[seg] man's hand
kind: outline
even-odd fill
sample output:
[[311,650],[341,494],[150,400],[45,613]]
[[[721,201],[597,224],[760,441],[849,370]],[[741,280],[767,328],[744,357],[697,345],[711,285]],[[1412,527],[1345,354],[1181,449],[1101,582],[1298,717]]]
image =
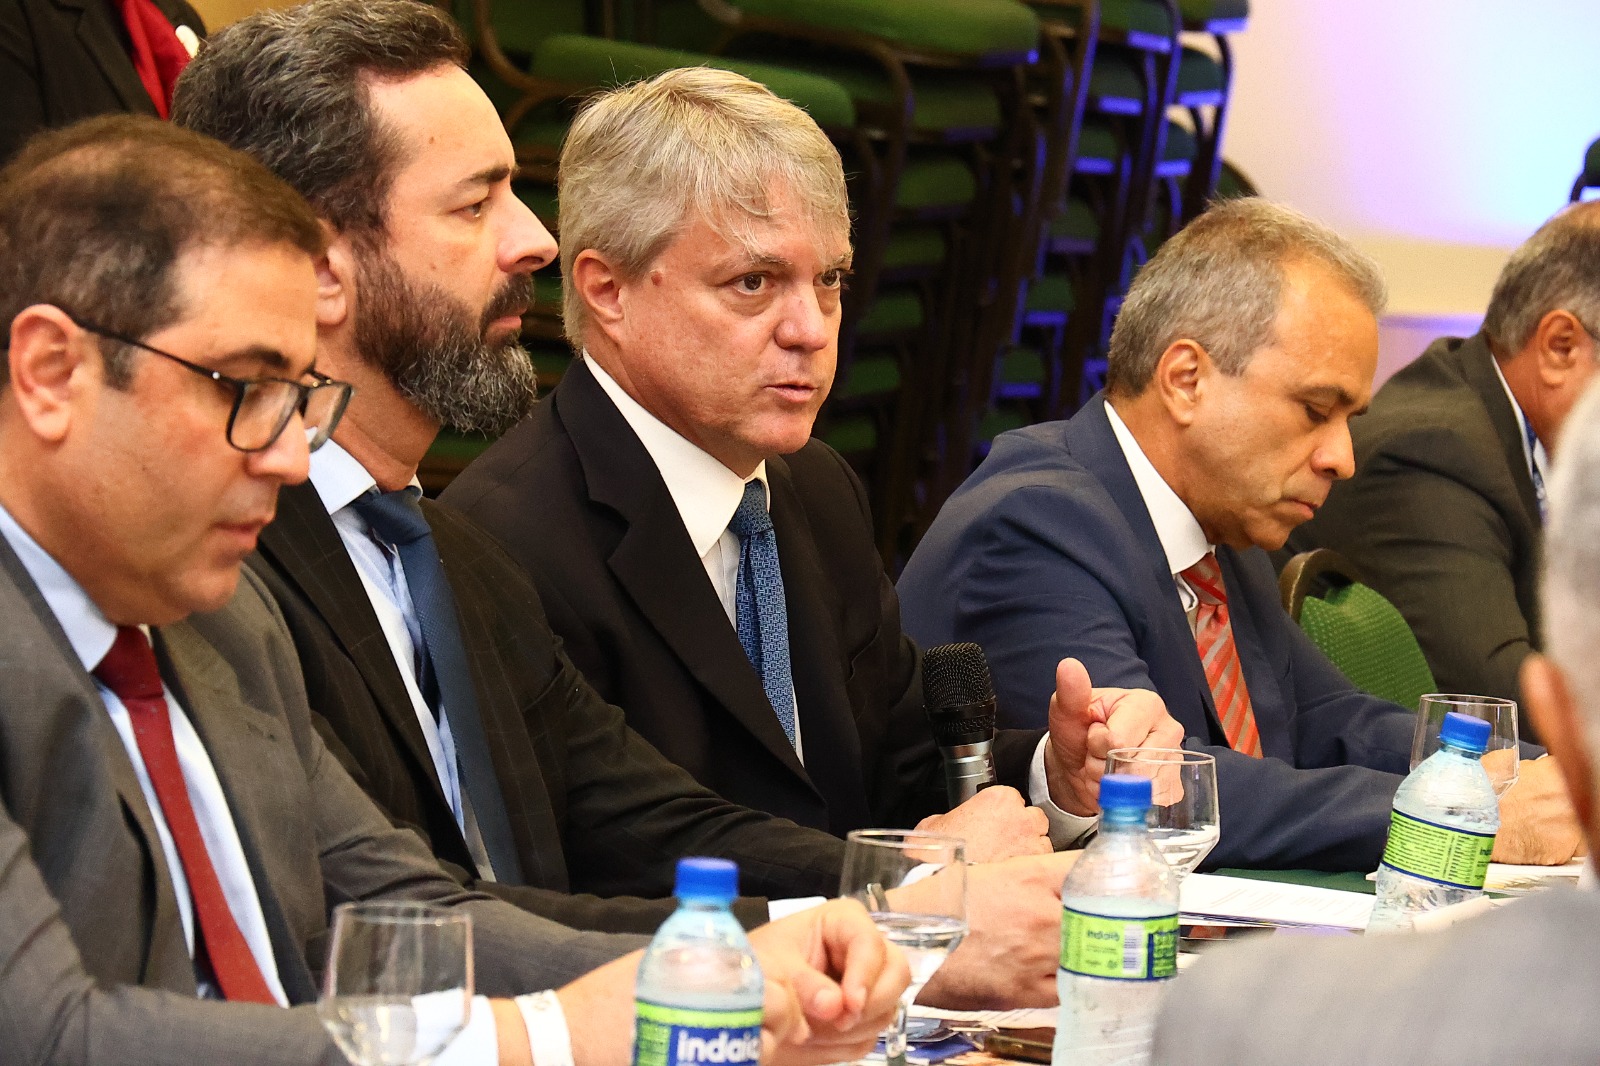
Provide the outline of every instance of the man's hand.
[[1527,865],[1557,865],[1565,863],[1577,854],[1582,842],[1582,832],[1571,806],[1557,760],[1549,757],[1520,762],[1517,781],[1500,800],[1501,823],[1492,855],[1492,861]]
[[1049,744],[1046,750],[1046,771],[1052,801],[1063,810],[1083,817],[1098,811],[1098,790],[1107,752],[1118,747],[1182,747],[1184,727],[1169,715],[1159,695],[1143,689],[1091,688],[1087,671],[1079,661],[1068,658],[1058,664],[1055,691],[1049,704]]
[[1061,918],[1060,885],[1080,853],[1075,851],[968,867],[967,895],[969,933],[917,998],[919,1002],[954,1009],[1001,1009],[1055,1006]]
[[966,841],[965,856],[968,863],[994,862],[1022,855],[1050,854],[1052,848],[1048,835],[1049,823],[1045,814],[1037,808],[1028,806],[1018,790],[1007,786],[989,786],[947,813],[928,816],[918,823],[917,830],[958,837]]
[[853,900],[835,900],[755,929],[750,935],[766,981],[762,1063],[766,1066],[805,1066],[859,1059],[871,1049],[879,1032],[891,1022],[897,1000],[908,985],[910,976],[903,954],[884,940],[862,906]]

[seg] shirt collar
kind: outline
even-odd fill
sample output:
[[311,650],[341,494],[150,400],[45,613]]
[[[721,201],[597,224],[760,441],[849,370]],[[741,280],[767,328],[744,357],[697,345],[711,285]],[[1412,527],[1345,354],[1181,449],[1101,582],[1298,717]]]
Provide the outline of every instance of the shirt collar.
[[[583,355],[587,366],[645,448],[661,475],[699,557],[704,558],[724,533],[742,499],[747,478],[741,478],[716,459],[666,425],[637,402],[585,351]],[[764,459],[752,474],[767,490],[770,508],[770,490]]]
[[1521,442],[1524,459],[1531,471],[1537,471],[1542,478],[1546,473],[1548,460],[1543,443],[1533,434],[1524,412],[1517,400],[1501,370],[1498,359],[1491,356],[1490,360],[1500,384],[1512,408],[1521,429]]
[[[329,439],[311,455],[309,479],[330,515],[335,514],[366,493],[377,488],[377,482],[360,462],[333,440]],[[420,481],[413,475],[410,485],[420,488]]]
[[0,533],[16,554],[61,626],[85,670],[91,673],[109,651],[116,637],[117,627],[108,620],[72,576],[22,528],[4,507],[0,507]]
[[1179,575],[1214,550],[1194,515],[1153,466],[1133,435],[1110,403],[1105,403],[1105,410],[1113,432],[1122,451],[1153,524],[1173,575]]

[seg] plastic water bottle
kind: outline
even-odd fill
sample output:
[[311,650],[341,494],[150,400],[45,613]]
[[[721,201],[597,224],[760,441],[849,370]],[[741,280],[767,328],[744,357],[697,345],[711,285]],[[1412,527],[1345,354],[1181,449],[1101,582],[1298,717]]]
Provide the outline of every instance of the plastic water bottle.
[[1100,785],[1100,831],[1064,880],[1061,955],[1058,984],[1060,1002],[1052,1066],[1141,1066],[1149,1061],[1154,1021],[1166,981],[1177,974],[1179,878],[1149,836],[1146,819],[1151,803],[1151,780],[1138,776],[1106,775]]
[[675,893],[680,908],[660,926],[641,963],[637,976],[634,1066],[687,1066],[710,1063],[719,1066],[755,1066],[760,1056],[763,995],[763,976],[744,930],[728,908],[737,894],[737,865],[730,861],[706,858],[685,858],[678,862]]
[[1383,933],[1410,929],[1417,914],[1480,897],[1500,820],[1497,797],[1481,760],[1491,731],[1489,721],[1453,712],[1446,715],[1440,731],[1441,747],[1407,776],[1396,793],[1389,835],[1377,876],[1376,901],[1367,932]]

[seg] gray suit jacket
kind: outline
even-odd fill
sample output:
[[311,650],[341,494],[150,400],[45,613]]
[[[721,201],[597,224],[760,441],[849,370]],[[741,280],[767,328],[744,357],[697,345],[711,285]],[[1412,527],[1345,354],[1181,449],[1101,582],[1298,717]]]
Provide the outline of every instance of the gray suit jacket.
[[[343,1064],[312,1010],[199,1001],[166,862],[133,767],[95,688],[19,560],[0,540],[0,615],[6,636],[0,652],[0,909],[0,1045],[7,1063],[129,1065],[215,1062],[255,1066]],[[557,985],[642,943],[639,938],[578,933],[463,889],[445,875],[414,833],[393,828],[329,754],[310,723],[297,661],[280,615],[248,571],[233,601],[220,612],[156,630],[155,646],[164,677],[193,722],[216,768],[255,881],[284,989],[293,1005],[314,1001],[332,905],[348,900],[374,898],[421,900],[469,908],[475,920],[478,991],[501,995]]]
[[1537,1063],[1541,1066],[1593,1066],[1600,1054],[1600,892],[1555,890],[1439,933],[1318,941],[1296,936],[1222,949],[1176,980],[1158,1023],[1154,1061],[1159,1066],[1494,1066]]
[[1351,423],[1357,461],[1354,479],[1335,485],[1319,515],[1292,533],[1289,544],[1296,552],[1322,546],[1340,551],[1361,569],[1364,579],[1395,604],[1413,628],[1441,690],[1521,699],[1518,672],[1522,660],[1539,645],[1536,604],[1540,523],[1534,487],[1524,455],[1521,427],[1495,372],[1491,353],[1481,334],[1468,339],[1442,338],[1387,382],[1374,399],[1370,411]]

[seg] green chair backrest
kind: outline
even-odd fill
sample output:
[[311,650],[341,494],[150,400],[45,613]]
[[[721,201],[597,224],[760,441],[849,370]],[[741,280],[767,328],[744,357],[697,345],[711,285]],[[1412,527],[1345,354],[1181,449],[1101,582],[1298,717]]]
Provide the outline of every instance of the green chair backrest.
[[1433,676],[1411,629],[1397,609],[1375,590],[1358,582],[1333,589],[1325,598],[1306,597],[1301,608],[1300,626],[1354,685],[1367,692],[1414,710],[1421,695],[1437,690]]

